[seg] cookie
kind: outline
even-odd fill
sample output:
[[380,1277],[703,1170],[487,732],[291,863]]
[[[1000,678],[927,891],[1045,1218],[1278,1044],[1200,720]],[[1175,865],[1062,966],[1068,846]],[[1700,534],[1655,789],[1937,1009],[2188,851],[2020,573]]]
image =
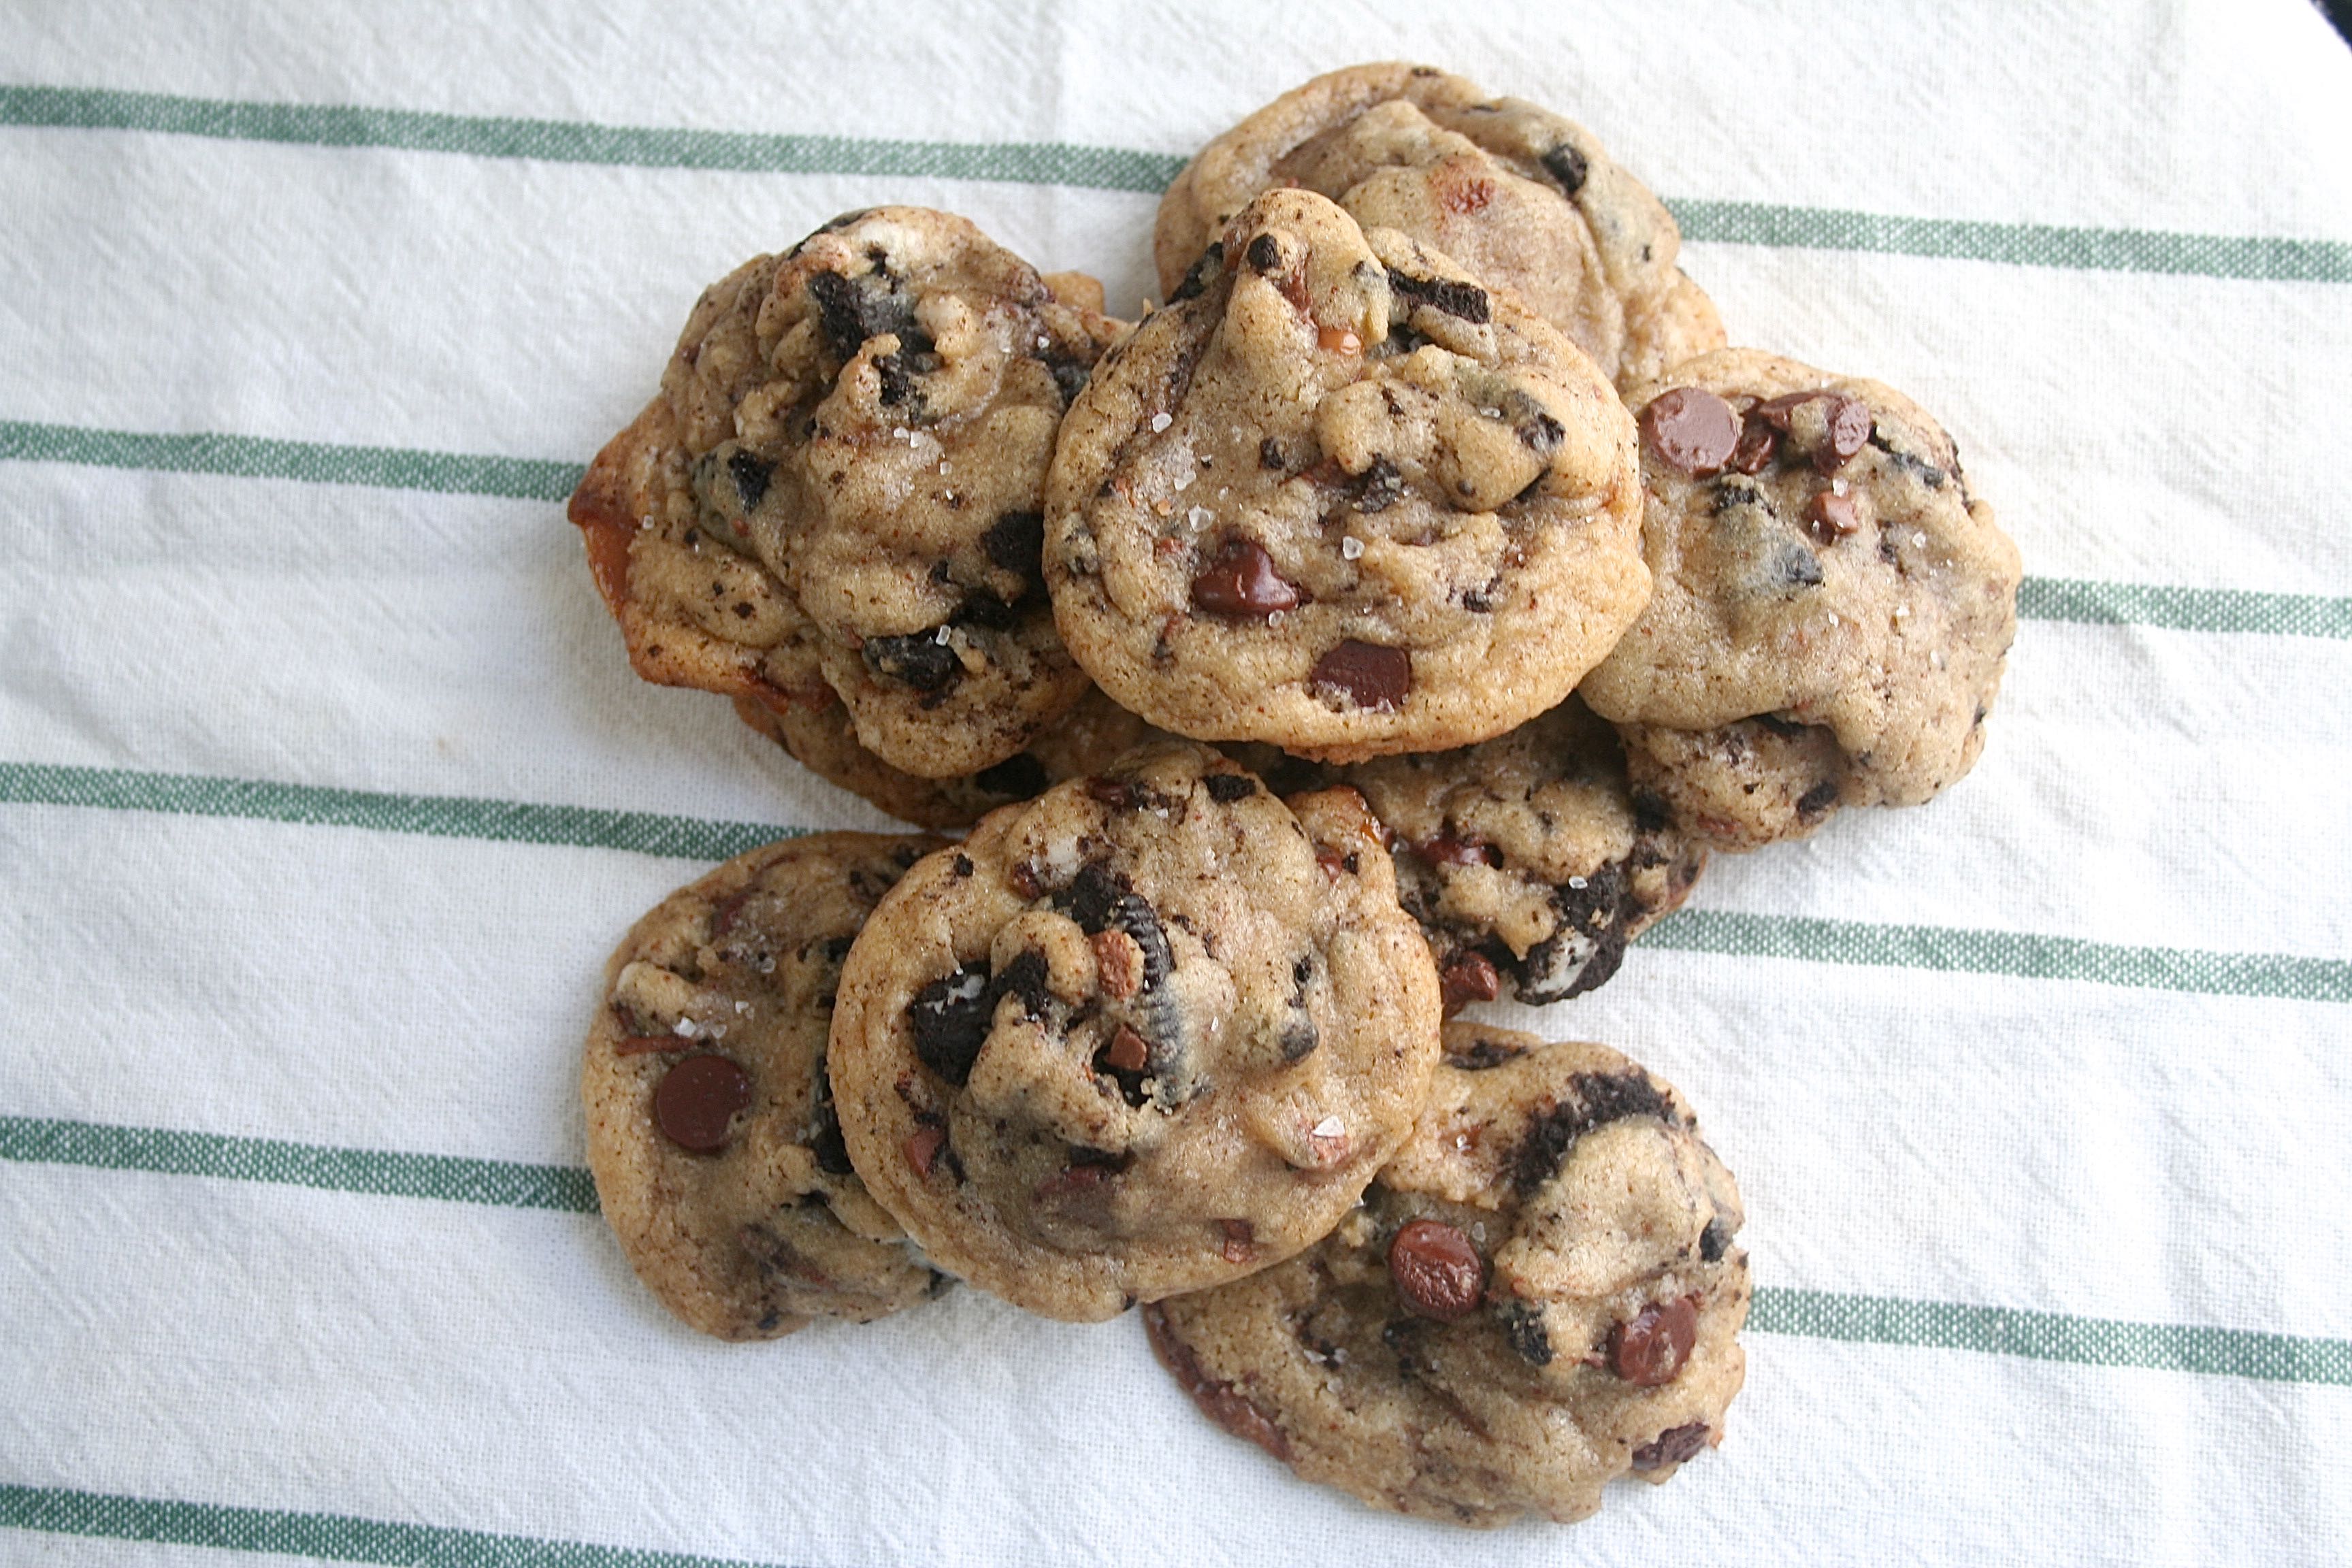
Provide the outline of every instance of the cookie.
[[1333,790],[1278,801],[1253,776],[1205,747],[1162,742],[984,819],[963,844],[921,861],[873,914],[845,965],[829,1067],[847,1151],[868,1187],[940,1267],[1030,1310],[1072,1321],[1109,1318],[1132,1304],[1232,1279],[1307,1247],[1335,1224],[1407,1133],[1439,1049],[1437,980],[1424,942],[1400,906],[1376,826],[1353,791]]
[[1064,410],[1119,326],[1100,314],[1100,286],[1074,273],[1045,279],[959,216],[914,207],[882,207],[837,218],[783,256],[755,258],[707,292],[692,314],[654,403],[592,463],[570,506],[640,674],[792,710],[844,703],[860,744],[897,769],[923,777],[961,777],[1004,762],[1085,691],[1086,680],[1058,644],[1038,564],[1042,485]]
[[1360,790],[1390,835],[1402,901],[1423,926],[1439,965],[1447,1011],[1498,995],[1506,984],[1520,1002],[1538,1005],[1588,992],[1614,975],[1631,939],[1684,901],[1705,863],[1706,854],[1663,820],[1636,809],[1619,742],[1610,727],[1573,699],[1498,739],[1454,752],[1377,759],[1339,772],[1338,779]]
[[1639,484],[1631,419],[1592,363],[1525,308],[1394,231],[1365,231],[1331,202],[1306,191],[1273,191],[1245,208],[1185,290],[1108,355],[1066,419],[1047,488],[1046,574],[1065,643],[1111,697],[1164,730],[1205,740],[1262,742],[1327,762],[1465,745],[1501,733],[1556,704],[1631,624],[1649,592],[1639,548]]
[[1641,620],[1579,689],[1591,709],[1620,726],[1635,788],[1662,804],[1681,828],[1729,849],[1805,835],[1843,805],[1920,804],[1964,774],[1976,760],[2014,630],[2021,557],[1984,501],[1971,493],[1951,438],[1909,398],[1874,381],[1831,375],[1759,351],[1731,349],[1698,358],[1632,398],[1643,432],[1646,553],[1657,587]]
[[1595,1511],[1607,1481],[1629,1475],[1657,1483],[1722,1439],[1725,1410],[1744,1380],[1744,1353],[1737,1340],[1751,1299],[1746,1256],[1733,1242],[1743,1215],[1735,1185],[1673,1089],[1603,1046],[1554,1043],[1455,1022],[1445,1026],[1446,1052],[1415,1134],[1329,1237],[1298,1258],[1236,1283],[1146,1308],[1145,1321],[1159,1357],[1205,1415],[1317,1480],[1399,1512],[1485,1527],[1532,1513],[1568,1522]]
[[1667,209],[1579,125],[1522,100],[1489,97],[1471,81],[1426,67],[1391,63],[1354,67],[1318,78],[1267,105],[1209,144],[1173,181],[1158,209],[1154,256],[1162,290],[1172,295],[1199,257],[1248,202],[1270,188],[1297,185],[1339,201],[1364,227],[1392,227],[1447,255],[1475,276],[1512,290],[1588,353],[1621,389],[1652,378],[1679,361],[1724,345],[1724,330],[1712,302],[1678,268],[1680,232]]
[[860,744],[844,706],[777,710],[744,698],[735,700],[738,716],[811,771],[893,816],[923,827],[955,830],[968,827],[995,807],[1033,798],[1053,784],[1097,771],[1134,745],[1167,737],[1091,687],[1076,705],[1041,726],[1024,751],[971,776],[928,779],[894,768]]
[[604,1002],[586,1042],[583,1077],[589,1161],[604,1215],[637,1275],[673,1313],[698,1331],[731,1341],[776,1337],[824,1318],[865,1322],[930,1299],[946,1286],[855,1175],[833,1115],[824,1068],[825,1045],[841,963],[860,924],[906,868],[940,843],[929,838],[829,832],[748,851],[669,897],[636,923],[606,966]]

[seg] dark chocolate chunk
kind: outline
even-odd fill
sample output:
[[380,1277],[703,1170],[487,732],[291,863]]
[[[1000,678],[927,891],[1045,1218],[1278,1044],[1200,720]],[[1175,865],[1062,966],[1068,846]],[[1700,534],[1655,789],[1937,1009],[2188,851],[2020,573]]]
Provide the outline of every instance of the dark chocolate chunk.
[[1801,820],[1809,820],[1821,816],[1835,805],[1842,793],[1836,781],[1822,781],[1811,787],[1796,802],[1796,811]]
[[1720,1262],[1730,1246],[1734,1233],[1730,1227],[1725,1225],[1720,1216],[1711,1217],[1703,1230],[1699,1241],[1699,1250],[1702,1260],[1710,1263]]
[[1819,586],[1824,580],[1823,570],[1817,554],[1802,544],[1791,539],[1772,554],[1768,563],[1768,577],[1771,584],[1785,591]]
[[1485,1293],[1486,1265],[1469,1237],[1457,1228],[1436,1219],[1422,1218],[1410,1221],[1395,1234],[1387,1255],[1388,1267],[1398,1295],[1412,1311],[1442,1322],[1457,1322],[1476,1310]]
[[1252,268],[1262,274],[1271,273],[1281,268],[1283,260],[1279,243],[1271,233],[1260,233],[1250,240],[1245,250],[1245,258]]
[[1203,781],[1212,799],[1222,804],[1229,804],[1246,797],[1256,792],[1258,786],[1256,781],[1247,773],[1209,773]]
[[1449,1017],[1470,1003],[1494,1000],[1500,992],[1500,975],[1494,963],[1484,954],[1474,951],[1456,954],[1441,972],[1441,996],[1444,1015]]
[[1391,287],[1398,295],[1475,324],[1485,324],[1491,320],[1491,302],[1486,290],[1471,283],[1439,278],[1418,278],[1391,269],[1387,276]]
[[1814,466],[1823,474],[1832,473],[1862,450],[1874,432],[1874,423],[1867,406],[1858,399],[1842,395],[1832,394],[1826,417],[1827,430],[1824,444],[1814,452]]
[[1348,639],[1339,643],[1318,658],[1309,674],[1309,685],[1341,694],[1360,708],[1374,710],[1392,710],[1402,705],[1412,687],[1411,656],[1408,650]]
[[1276,1042],[1283,1063],[1289,1064],[1302,1060],[1315,1051],[1319,1044],[1319,1030],[1311,1018],[1298,1013],[1286,1022]]
[[815,1070],[815,1103],[808,1145],[821,1171],[830,1175],[842,1176],[854,1174],[854,1167],[846,1151],[845,1138],[839,1123],[824,1064],[821,1057]]
[[1570,1079],[1574,1099],[1559,1104],[1533,1122],[1514,1161],[1514,1183],[1522,1193],[1531,1192],[1554,1176],[1577,1139],[1600,1125],[1635,1117],[1655,1117],[1674,1124],[1679,1120],[1666,1096],[1648,1075],[1633,1070],[1617,1074],[1578,1073]]
[[738,449],[728,457],[727,467],[745,512],[756,510],[766,492],[773,467],[747,451]]
[[1607,1345],[1608,1364],[1619,1378],[1640,1386],[1658,1386],[1674,1381],[1687,1362],[1696,1342],[1697,1321],[1695,1300],[1685,1297],[1646,1306],[1630,1322],[1621,1322],[1612,1330]]
[[1564,142],[1542,155],[1540,162],[1559,184],[1564,193],[1571,198],[1580,194],[1589,174],[1589,166],[1586,159],[1573,145]]
[[917,1056],[928,1068],[956,1088],[963,1088],[990,1030],[996,998],[991,987],[989,971],[984,967],[959,970],[923,987],[908,1006],[907,1015]]
[[1653,1441],[1634,1450],[1632,1460],[1633,1470],[1646,1471],[1685,1462],[1694,1457],[1706,1446],[1710,1429],[1706,1422],[1700,1421],[1668,1429]]
[[1024,752],[975,774],[975,783],[984,791],[1018,799],[1029,799],[1049,787],[1050,781],[1045,764],[1033,754]]
[[1685,386],[1664,390],[1644,405],[1638,422],[1651,449],[1666,464],[1690,477],[1704,477],[1720,471],[1734,455],[1741,434],[1741,418],[1723,398],[1702,388]]
[[713,1152],[724,1148],[730,1140],[732,1117],[751,1102],[752,1080],[743,1068],[726,1057],[705,1052],[685,1057],[666,1072],[652,1095],[652,1111],[657,1127],[674,1144],[695,1152]]
[[943,690],[962,669],[955,649],[941,641],[936,632],[919,632],[902,636],[866,638],[862,650],[865,664],[877,675],[899,681],[921,694]]
[[1085,388],[1090,380],[1091,366],[1078,360],[1059,355],[1048,355],[1043,361],[1054,380],[1062,404],[1066,409]]
[[982,536],[982,548],[991,563],[1002,570],[1019,575],[1026,584],[1042,586],[1044,580],[1041,562],[1044,527],[1042,513],[1032,511],[1010,511],[1001,514]]
[[1190,589],[1194,605],[1212,614],[1236,619],[1264,619],[1296,607],[1302,599],[1297,587],[1279,574],[1267,550],[1255,541],[1237,537],[1225,539],[1206,568],[1193,579]]

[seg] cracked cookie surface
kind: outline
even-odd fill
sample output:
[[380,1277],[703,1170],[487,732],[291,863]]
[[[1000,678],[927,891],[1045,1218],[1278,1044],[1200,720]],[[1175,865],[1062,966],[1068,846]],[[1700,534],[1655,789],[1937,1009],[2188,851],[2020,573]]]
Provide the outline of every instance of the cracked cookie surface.
[[1724,1412],[1745,1377],[1738,1339],[1751,1298],[1737,1189],[1674,1089],[1615,1051],[1454,1022],[1416,1131],[1330,1237],[1292,1260],[1235,1283],[1147,1307],[1145,1321],[1158,1355],[1204,1414],[1315,1479],[1393,1510],[1481,1527],[1531,1512],[1566,1522],[1595,1511],[1607,1481],[1630,1475],[1656,1483],[1722,1438]]
[[1497,739],[1454,752],[1381,758],[1337,772],[1333,781],[1357,787],[1390,834],[1402,902],[1423,925],[1438,965],[1448,1011],[1510,991],[1521,1003],[1541,1005],[1584,994],[1614,975],[1631,939],[1684,901],[1703,867],[1706,853],[1656,816],[1637,809],[1615,733],[1574,698]]
[[1018,753],[1034,730],[1076,700],[1087,684],[1057,640],[1039,568],[1040,492],[1064,410],[1120,326],[1101,315],[1100,287],[1075,273],[1045,278],[959,216],[920,208],[882,207],[837,218],[782,256],[757,258],[716,285],[697,304],[652,405],[592,463],[569,509],[641,675],[791,710],[844,703],[859,742],[896,768],[925,777],[969,775]]
[[1678,267],[1679,231],[1667,209],[1579,125],[1523,100],[1491,97],[1468,80],[1423,66],[1384,62],[1331,72],[1292,90],[1214,140],[1181,172],[1163,197],[1155,224],[1155,260],[1162,290],[1172,297],[1196,259],[1246,203],[1270,188],[1295,184],[1339,201],[1364,227],[1393,227],[1452,258],[1475,276],[1512,290],[1591,357],[1621,389],[1652,378],[1681,360],[1725,345],[1716,308]]
[[1353,792],[1335,789],[1278,801],[1254,777],[1206,748],[1163,742],[984,819],[965,842],[917,866],[870,920],[845,964],[829,1065],[847,1150],[869,1187],[940,1266],[1030,1310],[1073,1321],[1109,1318],[1129,1305],[1235,1278],[1306,1247],[1332,1226],[1408,1131],[1439,1047],[1436,976],[1418,930],[1399,906],[1378,829]]
[[1730,349],[1698,358],[1632,397],[1642,429],[1645,552],[1656,584],[1649,605],[1625,638],[1579,688],[1590,707],[1619,726],[1636,790],[1662,803],[1683,830],[1736,850],[1807,834],[1843,805],[1920,804],[1964,774],[1975,762],[2014,631],[2021,557],[1984,501],[1971,493],[1950,437],[1909,398],[1874,381],[1837,376],[1759,351]]
[[1467,744],[1497,734],[1556,704],[1633,620],[1649,590],[1639,546],[1639,484],[1631,419],[1592,363],[1525,308],[1393,230],[1366,233],[1331,202],[1305,191],[1273,191],[1244,208],[1179,298],[1108,354],[1066,420],[1047,489],[1046,571],[1065,642],[1105,691],[1163,729],[1205,740],[1264,742],[1328,762]]
[[604,1215],[637,1275],[678,1318],[703,1332],[731,1340],[774,1338],[821,1319],[866,1321],[929,1300],[946,1287],[854,1173],[832,1111],[824,1058],[840,967],[855,934],[885,891],[938,839],[831,832],[752,849],[670,896],[638,921],[607,963],[604,1003],[586,1042],[582,1080],[590,1163]]

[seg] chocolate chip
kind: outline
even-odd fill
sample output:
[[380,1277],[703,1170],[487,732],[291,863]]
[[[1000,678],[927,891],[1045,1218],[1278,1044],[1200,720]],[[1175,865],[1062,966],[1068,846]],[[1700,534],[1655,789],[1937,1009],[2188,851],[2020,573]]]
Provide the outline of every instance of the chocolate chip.
[[1273,437],[1262,438],[1259,449],[1259,460],[1262,468],[1274,471],[1281,471],[1286,468],[1286,458],[1280,445]]
[[815,1070],[815,1104],[808,1146],[821,1171],[828,1174],[839,1176],[854,1174],[854,1167],[846,1150],[845,1142],[821,1057]]
[[1042,585],[1044,580],[1041,562],[1044,523],[1042,513],[1032,511],[1008,511],[1001,514],[982,537],[982,547],[991,563],[1003,571],[1019,575],[1025,584]]
[[1850,497],[1825,490],[1814,494],[1807,500],[1802,515],[1812,536],[1826,545],[1854,532],[1861,527],[1858,510]]
[[1450,1016],[1471,1003],[1495,1000],[1500,991],[1500,975],[1494,963],[1482,953],[1468,952],[1455,955],[1441,972],[1441,994],[1444,1015]]
[[1654,1080],[1637,1069],[1619,1074],[1579,1073],[1570,1079],[1573,1099],[1556,1105],[1532,1123],[1513,1165],[1514,1182],[1522,1193],[1531,1192],[1556,1174],[1571,1146],[1586,1132],[1609,1122],[1638,1117],[1655,1117],[1672,1123],[1680,1121],[1670,1101]]
[[1481,865],[1499,868],[1505,860],[1500,848],[1474,837],[1443,834],[1433,839],[1414,846],[1412,851],[1416,857],[1433,867],[1445,865],[1466,866]]
[[1826,421],[1827,432],[1824,443],[1814,454],[1815,467],[1823,474],[1832,473],[1860,452],[1874,433],[1874,423],[1867,406],[1858,399],[1842,395],[1831,395]]
[[1727,402],[1712,393],[1698,387],[1675,387],[1660,394],[1643,407],[1638,422],[1652,448],[1664,462],[1690,477],[1703,477],[1719,471],[1735,454],[1741,432],[1741,420]]
[[1218,1221],[1223,1238],[1221,1253],[1225,1261],[1237,1265],[1248,1263],[1254,1258],[1254,1225],[1246,1219],[1228,1218]]
[[1699,1238],[1699,1250],[1702,1260],[1710,1263],[1721,1261],[1730,1245],[1734,1232],[1717,1216],[1709,1219]]
[[[1548,412],[1538,410],[1514,426],[1515,433],[1523,443],[1539,456],[1548,458],[1560,447],[1566,434],[1564,426]],[[1533,483],[1540,483],[1540,477]]]
[[1439,278],[1418,278],[1391,269],[1388,274],[1389,284],[1395,293],[1474,324],[1485,324],[1491,320],[1491,304],[1486,291],[1472,283]]
[[1304,1059],[1317,1049],[1319,1044],[1319,1029],[1311,1018],[1302,1016],[1294,1016],[1286,1022],[1276,1040],[1276,1048],[1284,1064],[1293,1064]]
[[1222,804],[1230,804],[1253,795],[1258,787],[1255,780],[1246,773],[1212,773],[1205,776],[1204,784],[1212,799]]
[[1032,753],[1021,752],[977,773],[974,782],[984,791],[1018,799],[1027,799],[1040,794],[1049,786],[1049,777],[1044,763]]
[[1291,1451],[1286,1434],[1272,1416],[1232,1384],[1211,1376],[1169,1323],[1164,1308],[1155,1305],[1145,1308],[1144,1318],[1148,1337],[1157,1357],[1206,1416],[1232,1434],[1253,1442],[1278,1458],[1288,1461]]
[[862,650],[865,664],[877,675],[899,681],[919,693],[934,693],[946,688],[962,669],[954,648],[940,641],[937,633],[926,631],[902,636],[866,638]]
[[1668,1429],[1652,1442],[1634,1450],[1632,1458],[1633,1468],[1638,1471],[1646,1471],[1685,1462],[1694,1457],[1706,1446],[1710,1429],[1706,1422],[1701,1421]]
[[908,1164],[918,1175],[926,1178],[931,1174],[947,1139],[947,1131],[943,1125],[933,1122],[919,1127],[902,1142],[902,1152]]
[[991,1027],[994,1004],[986,967],[959,970],[921,988],[906,1011],[917,1056],[928,1068],[958,1089],[964,1086]]
[[1134,805],[1136,796],[1135,787],[1125,781],[1099,776],[1085,778],[1081,784],[1082,791],[1089,798],[1115,811],[1127,809]]
[[1309,674],[1309,685],[1343,695],[1360,708],[1370,710],[1393,710],[1401,705],[1412,688],[1412,668],[1409,650],[1346,639],[1319,658]]
[[1281,268],[1283,260],[1279,243],[1271,233],[1260,233],[1250,241],[1245,250],[1245,259],[1254,269],[1262,274],[1272,273]]
[[1044,361],[1055,384],[1060,399],[1066,409],[1085,388],[1090,379],[1091,366],[1076,360],[1060,356],[1050,356]]
[[1112,1068],[1121,1072],[1140,1073],[1148,1067],[1150,1053],[1149,1043],[1129,1026],[1121,1024],[1103,1053],[1103,1061]]
[[669,1068],[653,1092],[653,1115],[658,1128],[676,1144],[691,1152],[710,1152],[722,1149],[730,1142],[731,1118],[751,1102],[751,1078],[740,1066],[722,1056],[702,1053],[687,1057]]
[[1388,1267],[1400,1297],[1416,1313],[1444,1322],[1457,1322],[1476,1310],[1486,1289],[1486,1265],[1474,1244],[1460,1229],[1440,1221],[1425,1218],[1410,1221],[1396,1233],[1388,1252]]
[[1572,198],[1580,193],[1588,177],[1589,166],[1583,155],[1572,145],[1564,142],[1542,155],[1540,162],[1559,184],[1566,195]]
[[1609,1335],[1607,1352],[1610,1366],[1618,1377],[1641,1387],[1658,1386],[1674,1381],[1687,1362],[1696,1342],[1697,1319],[1695,1300],[1685,1297],[1645,1307],[1629,1322],[1617,1323]]
[[1770,465],[1777,454],[1780,434],[1770,422],[1752,412],[1743,416],[1739,437],[1727,466],[1734,471],[1749,476],[1756,475]]
[[1796,811],[1801,820],[1808,820],[1821,816],[1837,803],[1842,792],[1836,781],[1822,781],[1807,790],[1796,802]]
[[747,512],[756,510],[766,492],[773,467],[748,452],[739,449],[728,457],[727,467],[743,509]]
[[1269,552],[1255,541],[1230,537],[1220,545],[1209,566],[1194,578],[1190,588],[1195,607],[1229,618],[1263,620],[1298,605],[1301,596],[1296,586],[1278,574]]

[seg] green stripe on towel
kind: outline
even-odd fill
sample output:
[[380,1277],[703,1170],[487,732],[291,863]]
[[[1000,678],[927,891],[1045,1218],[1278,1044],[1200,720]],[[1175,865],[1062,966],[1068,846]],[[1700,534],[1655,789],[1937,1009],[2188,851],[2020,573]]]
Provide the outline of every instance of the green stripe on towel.
[[685,859],[716,861],[808,830],[771,825],[718,821],[644,813],[454,796],[418,795],[191,775],[23,763],[0,763],[0,803],[19,803],[335,826],[443,837],[614,849]]
[[[626,126],[553,120],[473,116],[351,106],[257,102],[42,85],[0,86],[0,125],[163,132],[221,140],[329,147],[363,147],[593,164],[772,174],[928,177],[1159,194],[1187,161],[1182,155],[1070,143],[961,143]],[[1905,255],[2068,269],[2325,283],[2352,282],[2352,243],[2326,239],[2226,236],[1910,216],[1759,203],[1678,198],[1668,203],[1689,241]]]

